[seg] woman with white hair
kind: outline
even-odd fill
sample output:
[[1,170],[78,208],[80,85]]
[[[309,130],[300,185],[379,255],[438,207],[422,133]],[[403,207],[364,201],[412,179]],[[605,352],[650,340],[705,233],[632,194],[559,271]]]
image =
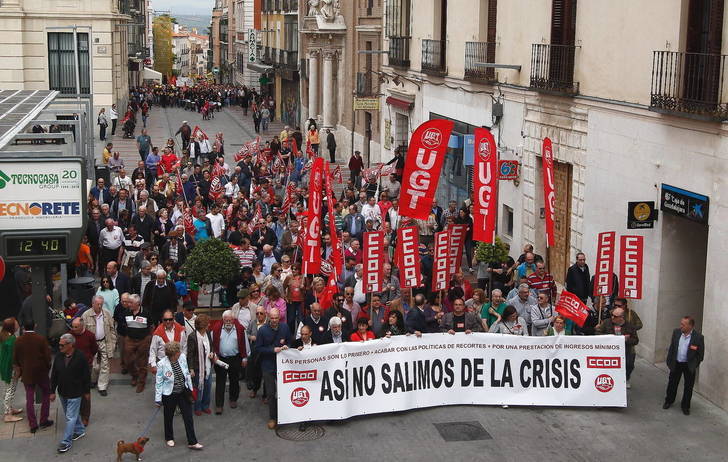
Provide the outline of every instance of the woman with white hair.
[[199,443],[195,435],[191,402],[193,401],[192,392],[193,386],[185,355],[181,353],[181,345],[174,340],[165,344],[165,356],[157,364],[155,392],[155,402],[157,406],[164,406],[164,428],[166,444],[170,447],[174,447],[173,420],[175,410],[179,408],[183,419],[189,448],[196,450],[202,449],[203,445]]

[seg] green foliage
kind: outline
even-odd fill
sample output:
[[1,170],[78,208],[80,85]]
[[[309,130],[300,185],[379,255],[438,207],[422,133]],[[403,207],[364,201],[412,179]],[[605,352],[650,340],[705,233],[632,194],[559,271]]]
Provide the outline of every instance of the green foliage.
[[482,242],[478,243],[476,251],[476,258],[479,262],[498,263],[506,260],[509,254],[509,249],[508,244],[504,243],[497,235],[495,238],[495,244],[487,244]]
[[190,253],[182,269],[190,280],[194,281],[199,284],[226,284],[235,276],[240,273],[240,261],[229,246],[224,242],[218,239],[209,239],[198,242]]

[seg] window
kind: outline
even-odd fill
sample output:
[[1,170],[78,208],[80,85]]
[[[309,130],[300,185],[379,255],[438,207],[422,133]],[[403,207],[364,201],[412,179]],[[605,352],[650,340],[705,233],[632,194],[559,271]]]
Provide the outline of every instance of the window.
[[53,32],[48,34],[49,89],[59,91],[65,94],[77,94],[76,83],[76,67],[78,67],[80,94],[90,94],[89,46],[88,33],[77,33],[78,62],[74,64],[73,32]]
[[400,147],[404,149],[405,154],[408,146],[409,136],[409,120],[408,116],[398,113],[396,114],[395,129],[395,140],[394,145],[395,149]]
[[503,220],[502,225],[502,230],[504,235],[509,237],[513,237],[514,225],[514,216],[512,208],[504,204],[503,206],[502,219]]
[[411,0],[390,0],[387,5],[386,33],[388,37],[410,37],[410,22]]

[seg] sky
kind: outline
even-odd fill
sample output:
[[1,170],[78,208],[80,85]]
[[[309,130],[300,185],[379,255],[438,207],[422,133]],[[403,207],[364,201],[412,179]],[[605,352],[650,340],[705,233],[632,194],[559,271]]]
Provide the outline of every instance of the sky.
[[205,14],[210,15],[214,4],[214,0],[151,0],[151,5],[154,10],[170,10],[174,14]]

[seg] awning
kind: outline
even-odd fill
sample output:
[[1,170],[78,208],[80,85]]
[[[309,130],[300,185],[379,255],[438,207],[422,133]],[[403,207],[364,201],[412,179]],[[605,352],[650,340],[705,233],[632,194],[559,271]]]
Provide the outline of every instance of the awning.
[[391,97],[387,97],[386,102],[389,105],[393,106],[409,111],[414,107],[414,102],[412,102],[389,96]]
[[255,63],[247,63],[247,68],[254,71],[259,73],[264,74],[271,72],[274,70],[273,66]]
[[156,81],[160,83],[162,83],[162,73],[161,73],[150,68],[145,67],[143,76],[144,80],[151,80]]

